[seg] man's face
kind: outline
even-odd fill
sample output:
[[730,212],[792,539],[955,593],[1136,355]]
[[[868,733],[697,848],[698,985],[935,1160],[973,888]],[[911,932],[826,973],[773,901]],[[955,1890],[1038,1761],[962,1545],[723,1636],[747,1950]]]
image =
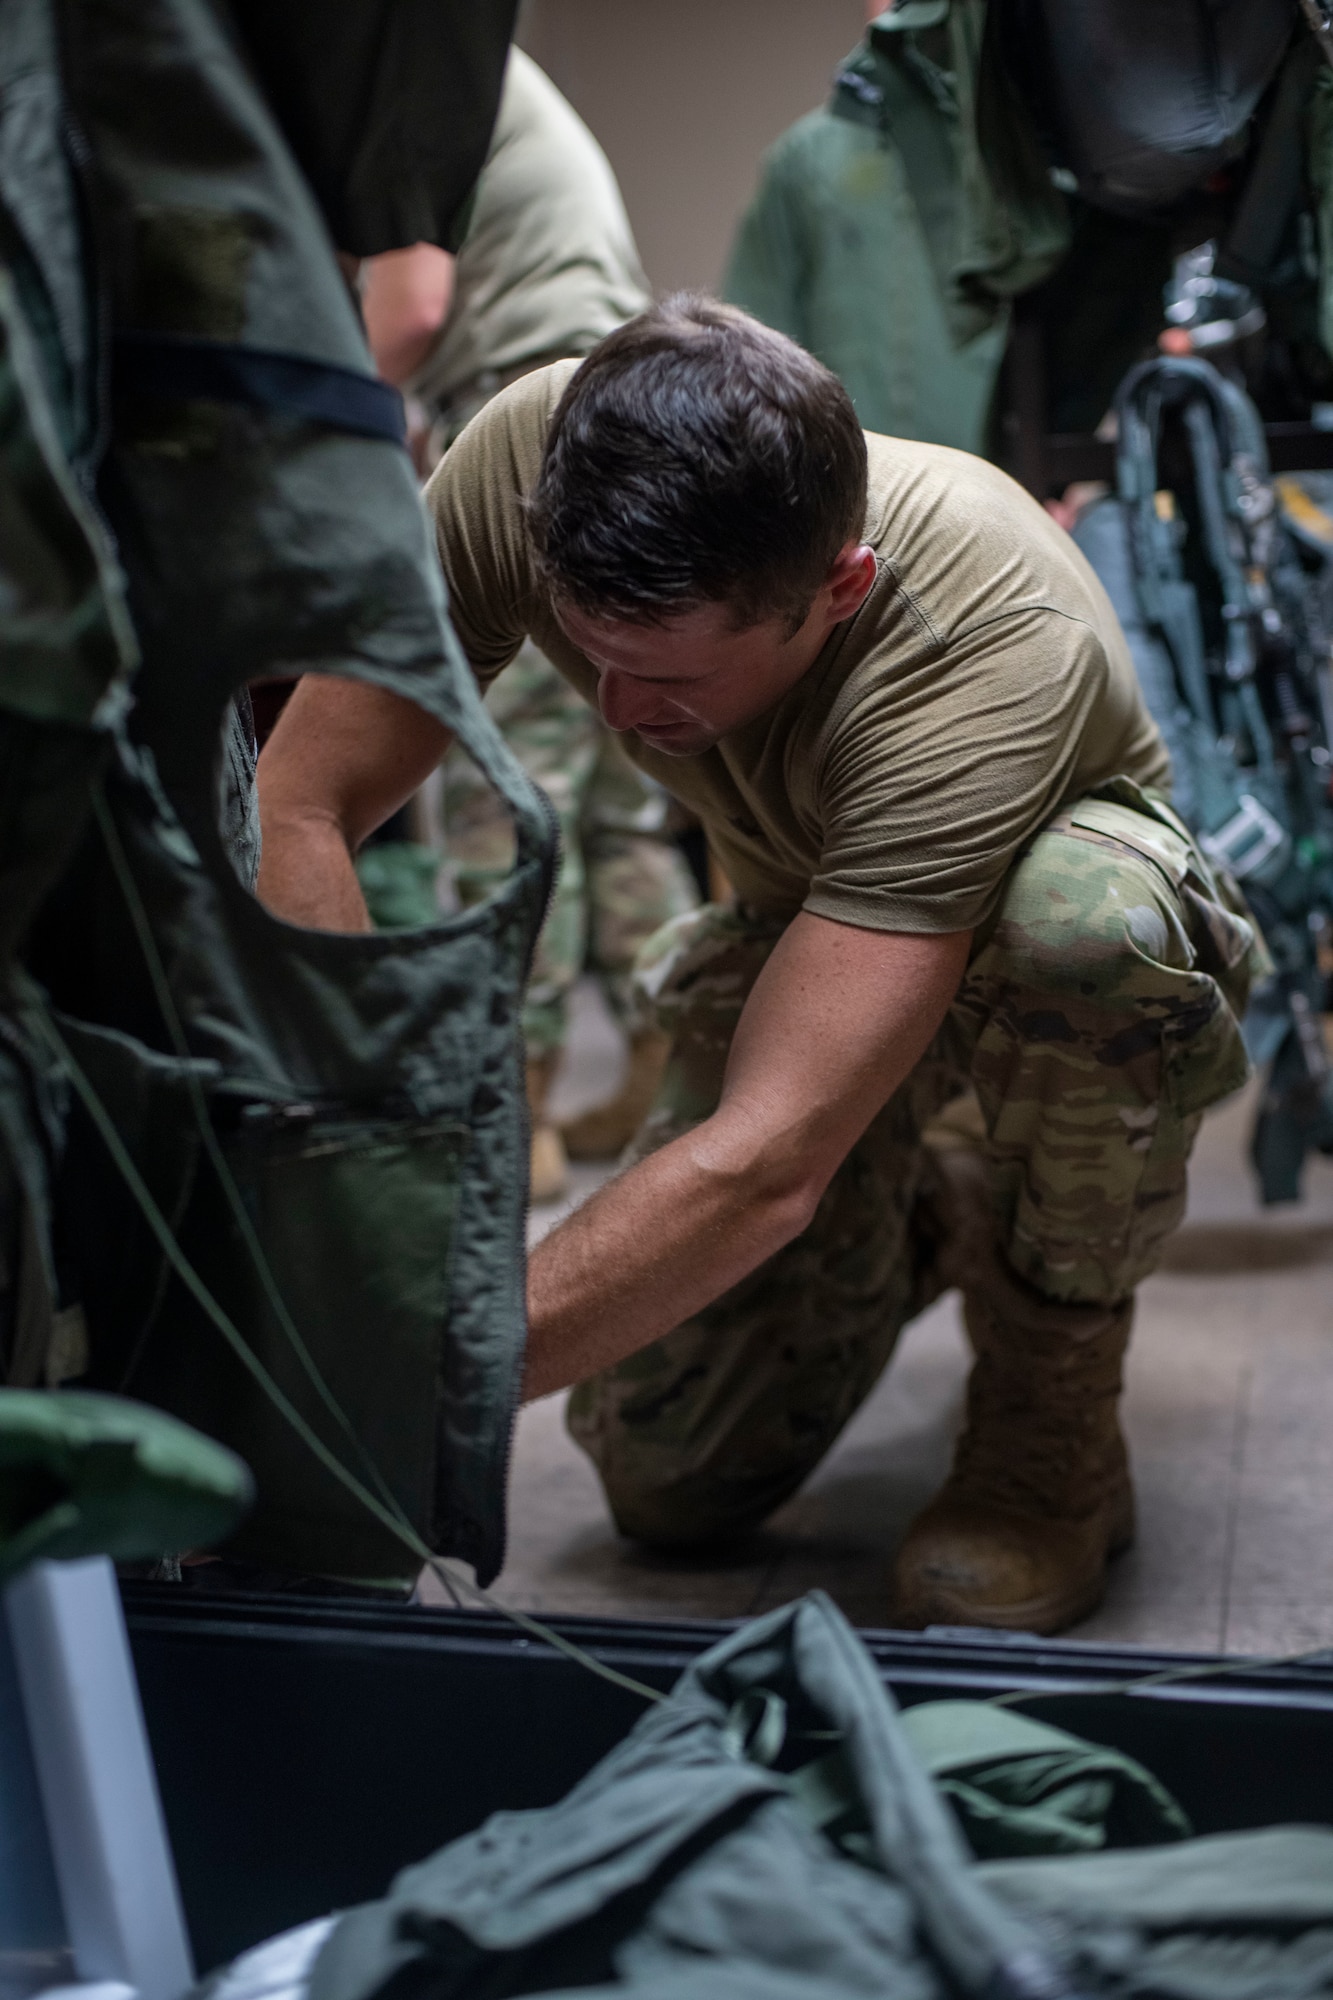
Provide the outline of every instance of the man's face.
[[593,617],[566,603],[556,603],[556,615],[565,634],[593,664],[599,676],[598,701],[603,718],[612,731],[636,733],[650,747],[671,756],[693,756],[708,750],[723,736],[763,713],[785,694],[809,663],[800,644],[805,627],[792,636],[787,621],[773,620],[738,630],[725,606],[709,605],[656,625]]
[[777,618],[738,628],[727,606],[709,604],[655,625],[593,616],[557,598],[554,608],[561,629],[597,670],[599,711],[612,731],[636,733],[647,746],[671,756],[696,756],[775,705],[810,668],[835,625],[855,613],[875,578],[875,557],[870,548],[853,546],[840,554],[802,625],[793,633],[788,620]]

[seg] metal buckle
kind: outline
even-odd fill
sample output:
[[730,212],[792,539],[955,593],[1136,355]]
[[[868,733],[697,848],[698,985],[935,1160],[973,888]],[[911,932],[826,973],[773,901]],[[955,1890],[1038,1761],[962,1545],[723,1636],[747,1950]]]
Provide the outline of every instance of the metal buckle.
[[[1240,882],[1259,876],[1261,870],[1274,877],[1285,864],[1291,849],[1290,838],[1283,827],[1261,802],[1249,794],[1241,794],[1239,811],[1215,833],[1199,837],[1199,846],[1210,861],[1227,869]],[[1279,855],[1278,866],[1271,865]]]

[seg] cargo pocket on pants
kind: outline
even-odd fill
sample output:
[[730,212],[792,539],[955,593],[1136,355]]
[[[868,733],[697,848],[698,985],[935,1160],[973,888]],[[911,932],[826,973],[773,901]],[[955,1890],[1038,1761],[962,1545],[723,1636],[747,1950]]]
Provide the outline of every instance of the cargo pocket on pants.
[[1174,1108],[1181,1117],[1193,1117],[1243,1087],[1251,1072],[1240,1029],[1251,964],[1261,948],[1253,922],[1226,901],[1207,863],[1181,821],[1167,808],[1156,808],[1145,798],[1143,807],[1094,796],[1077,802],[1059,817],[1084,834],[1121,845],[1150,864],[1165,883],[1176,918],[1195,957],[1194,969],[1174,971],[1181,987],[1179,1008],[1163,1023],[1164,1080]]

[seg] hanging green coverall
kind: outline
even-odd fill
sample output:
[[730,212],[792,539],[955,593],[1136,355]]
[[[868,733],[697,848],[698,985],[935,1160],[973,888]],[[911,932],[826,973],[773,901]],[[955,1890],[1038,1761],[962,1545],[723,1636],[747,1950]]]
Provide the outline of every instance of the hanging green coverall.
[[[1058,189],[1031,117],[998,58],[999,16],[986,0],[905,0],[875,22],[837,77],[831,101],[784,133],[766,157],[759,189],[741,224],[724,282],[724,296],[805,345],[843,379],[866,429],[996,455],[995,397],[1016,299],[1038,290],[1045,349],[1048,431],[1092,431],[1126,369],[1153,348],[1173,256],[1226,227],[1227,207],[1194,209],[1180,241],[1181,219],[1128,219],[1101,212]],[[1333,396],[1333,74],[1322,64],[1313,71],[1303,133],[1309,220],[1281,245],[1284,261],[1260,286],[1271,324],[1293,351],[1307,390]],[[1291,57],[1303,56],[1302,27]]]
[[[432,1545],[494,1575],[503,1554],[503,1484],[524,1341],[522,1232],[526,1144],[516,1017],[550,876],[552,843],[541,804],[488,723],[450,630],[393,393],[377,380],[332,246],[363,254],[424,238],[452,246],[488,139],[514,8],[351,0],[336,12],[187,0],[0,0],[0,762],[4,775],[0,857],[0,1363],[11,1383],[128,1389],[233,1446],[254,1470],[259,1502],[229,1552],[272,1567],[386,1581],[414,1573],[415,1558],[312,1456],[173,1270],[90,1116],[100,1106],[187,1257],[262,1364],[338,1458]],[[255,860],[222,840],[248,817],[219,764],[245,767],[231,702],[249,681],[307,671],[363,678],[413,701],[455,730],[515,812],[518,862],[489,904],[403,939],[304,932],[270,918],[244,886]]]

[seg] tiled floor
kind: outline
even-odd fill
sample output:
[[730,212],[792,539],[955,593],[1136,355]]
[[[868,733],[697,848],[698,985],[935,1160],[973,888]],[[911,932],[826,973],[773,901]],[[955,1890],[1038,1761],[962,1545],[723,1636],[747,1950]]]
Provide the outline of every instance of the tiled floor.
[[[1144,1287],[1129,1368],[1126,1416],[1139,1493],[1139,1545],[1116,1564],[1106,1602],[1074,1637],[1175,1648],[1280,1653],[1333,1644],[1333,1162],[1315,1161],[1308,1170],[1306,1200],[1297,1208],[1264,1212],[1255,1203],[1242,1155],[1250,1106],[1242,1099],[1208,1121],[1196,1155],[1189,1216],[1159,1273]],[[944,1475],[959,1414],[965,1359],[956,1303],[950,1296],[909,1328],[884,1379],[806,1488],[746,1544],[707,1562],[653,1557],[618,1540],[590,1465],[564,1434],[560,1397],[531,1406],[520,1421],[512,1487],[510,1558],[495,1595],[523,1609],[736,1617],[774,1605],[818,1582],[861,1624],[885,1623],[884,1574],[902,1528]],[[564,1087],[570,1105],[596,1090],[608,1060],[608,1024],[586,1003]],[[600,1176],[584,1171],[573,1198],[581,1198]],[[558,1212],[533,1215],[536,1236]]]

